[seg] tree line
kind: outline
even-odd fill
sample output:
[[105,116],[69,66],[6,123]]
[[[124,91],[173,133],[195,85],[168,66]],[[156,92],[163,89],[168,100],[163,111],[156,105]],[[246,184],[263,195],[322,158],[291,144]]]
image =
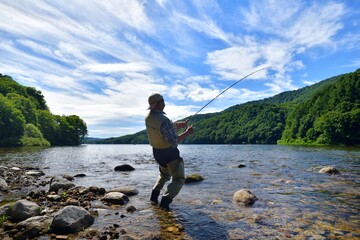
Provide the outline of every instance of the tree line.
[[32,87],[26,87],[19,84],[10,77],[5,75],[0,74],[0,146],[45,146],[68,145],[77,145],[81,144],[87,134],[87,127],[85,122],[79,117],[75,115],[65,116],[56,115],[51,113],[41,92]]
[[[272,97],[258,101],[249,102],[231,107],[221,112],[217,113],[198,115],[190,119],[195,128],[194,133],[185,139],[184,143],[195,144],[288,144],[311,145],[360,145],[360,69],[354,72],[333,77],[322,81],[316,84],[296,90],[284,92]],[[145,130],[135,134],[105,139],[95,140],[89,143],[111,143],[124,144],[148,143]]]

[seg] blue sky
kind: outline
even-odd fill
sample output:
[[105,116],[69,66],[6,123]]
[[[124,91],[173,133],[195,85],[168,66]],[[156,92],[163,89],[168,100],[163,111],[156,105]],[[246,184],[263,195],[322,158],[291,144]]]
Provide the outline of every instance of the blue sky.
[[242,0],[197,1],[155,0],[151,1],[121,0],[86,0],[40,1],[0,0],[0,73],[8,75],[23,85],[35,87],[42,92],[50,109],[54,114],[77,115],[86,121],[90,137],[112,137],[135,133],[144,129],[144,117],[147,112],[147,98],[151,93],[158,92],[164,95],[166,103],[165,113],[174,121],[193,114],[228,86],[255,70],[265,67],[272,68],[257,73],[242,81],[204,109],[201,113],[217,112],[234,105],[275,95],[281,92],[300,88],[339,74],[351,72],[360,67],[360,1],[354,0],[315,1],[287,0],[248,1]]

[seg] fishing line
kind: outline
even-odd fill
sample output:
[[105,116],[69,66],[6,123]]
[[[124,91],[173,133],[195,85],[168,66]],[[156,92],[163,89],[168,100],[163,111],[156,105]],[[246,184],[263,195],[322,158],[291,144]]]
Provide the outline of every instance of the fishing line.
[[258,72],[266,69],[270,68],[272,67],[265,67],[260,69],[259,69],[253,72],[252,72],[249,74],[240,79],[228,87],[220,93],[217,96],[207,103],[201,108],[193,115],[188,119],[188,121],[195,116],[211,103],[215,100],[221,95],[234,86],[238,83],[250,76]]

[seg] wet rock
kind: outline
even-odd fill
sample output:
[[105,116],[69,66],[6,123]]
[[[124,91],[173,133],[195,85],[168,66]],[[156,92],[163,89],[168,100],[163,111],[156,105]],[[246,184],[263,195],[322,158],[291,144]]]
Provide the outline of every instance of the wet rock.
[[126,210],[127,212],[132,213],[138,210],[137,209],[135,206],[131,205],[127,207]]
[[7,183],[4,179],[0,177],[0,191],[5,191],[9,189],[9,187]]
[[51,224],[51,228],[55,233],[59,234],[74,233],[85,229],[91,226],[94,222],[94,218],[88,211],[81,207],[75,206],[66,206],[55,214],[54,218]]
[[122,205],[127,203],[129,202],[129,198],[124,194],[119,192],[110,192],[106,194],[105,195],[102,200],[105,202],[112,204]]
[[325,166],[327,167],[323,167],[319,172],[321,173],[325,173],[333,175],[341,174],[340,173],[334,166]]
[[62,176],[56,176],[51,179],[50,184],[49,192],[58,192],[59,189],[63,189],[66,190],[76,186],[75,185],[67,179]]
[[219,199],[216,199],[212,201],[211,205],[216,205],[224,203],[223,202],[223,201]]
[[138,194],[139,192],[138,190],[133,187],[129,186],[125,186],[127,187],[121,187],[115,188],[109,191],[110,192],[119,192],[124,194],[128,196],[133,196]]
[[74,177],[67,174],[64,174],[61,176],[70,181],[74,181],[75,178]]
[[186,183],[190,183],[203,181],[204,179],[201,175],[197,174],[192,174],[187,176],[186,175],[185,182]]
[[86,174],[77,174],[73,176],[74,178],[85,177],[86,177]]
[[13,206],[11,209],[11,217],[14,221],[19,222],[17,221],[22,221],[28,218],[35,216],[40,215],[40,208],[36,203],[26,200],[18,200]]
[[136,169],[130,165],[126,164],[122,165],[120,165],[115,167],[114,170],[117,171],[132,171]]
[[16,239],[29,239],[34,238],[40,235],[46,234],[49,230],[49,227],[52,221],[52,217],[46,216],[35,216],[18,223],[16,226],[17,229],[20,230],[18,234],[15,235]]
[[36,176],[41,176],[45,175],[45,173],[39,170],[33,170],[25,172],[25,175]]
[[259,199],[253,194],[252,194],[250,190],[246,189],[242,189],[238,191],[233,195],[233,199],[235,202],[242,203],[247,206],[252,205]]

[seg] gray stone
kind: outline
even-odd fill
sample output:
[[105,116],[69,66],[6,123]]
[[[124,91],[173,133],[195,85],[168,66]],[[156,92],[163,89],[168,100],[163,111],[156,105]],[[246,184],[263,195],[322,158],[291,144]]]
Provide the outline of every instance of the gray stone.
[[94,222],[94,218],[88,211],[81,207],[75,206],[66,206],[55,214],[54,218],[51,224],[51,228],[55,233],[59,234],[74,233],[85,229],[91,226]]
[[116,171],[132,171],[136,169],[130,165],[126,164],[124,164],[122,165],[117,166],[113,169]]
[[259,199],[253,194],[252,194],[250,190],[246,189],[242,189],[234,193],[233,199],[235,202],[242,203],[247,206],[252,205]]
[[138,194],[139,192],[138,190],[133,187],[129,186],[125,186],[127,187],[121,187],[115,188],[110,190],[109,192],[119,192],[124,194],[128,196],[133,196]]
[[110,192],[106,194],[105,195],[102,200],[108,203],[114,204],[121,205],[125,204],[129,202],[129,198],[124,194],[119,192]]
[[9,187],[7,183],[4,179],[0,177],[0,191],[5,191],[9,189]]
[[25,175],[36,176],[41,176],[45,175],[45,173],[39,170],[33,170],[25,172]]
[[17,221],[22,221],[28,218],[35,216],[40,215],[40,208],[36,203],[23,199],[22,200],[18,200],[13,206],[11,210],[11,217],[14,221],[19,222]]
[[321,173],[325,173],[335,175],[340,174],[340,172],[333,166],[325,166],[327,167],[323,167],[319,172]]
[[49,231],[49,227],[51,223],[53,218],[48,216],[35,216],[18,223],[16,226],[17,229],[21,230],[17,236],[18,239],[25,239],[34,238],[40,235],[45,234]]
[[0,216],[4,215],[9,216],[10,216],[11,212],[12,204],[8,203],[9,204],[6,204],[0,207]]
[[67,190],[73,187],[75,187],[75,184],[74,184],[67,179],[62,176],[56,176],[51,179],[50,184],[49,192],[55,191],[53,192],[58,192],[59,189]]

